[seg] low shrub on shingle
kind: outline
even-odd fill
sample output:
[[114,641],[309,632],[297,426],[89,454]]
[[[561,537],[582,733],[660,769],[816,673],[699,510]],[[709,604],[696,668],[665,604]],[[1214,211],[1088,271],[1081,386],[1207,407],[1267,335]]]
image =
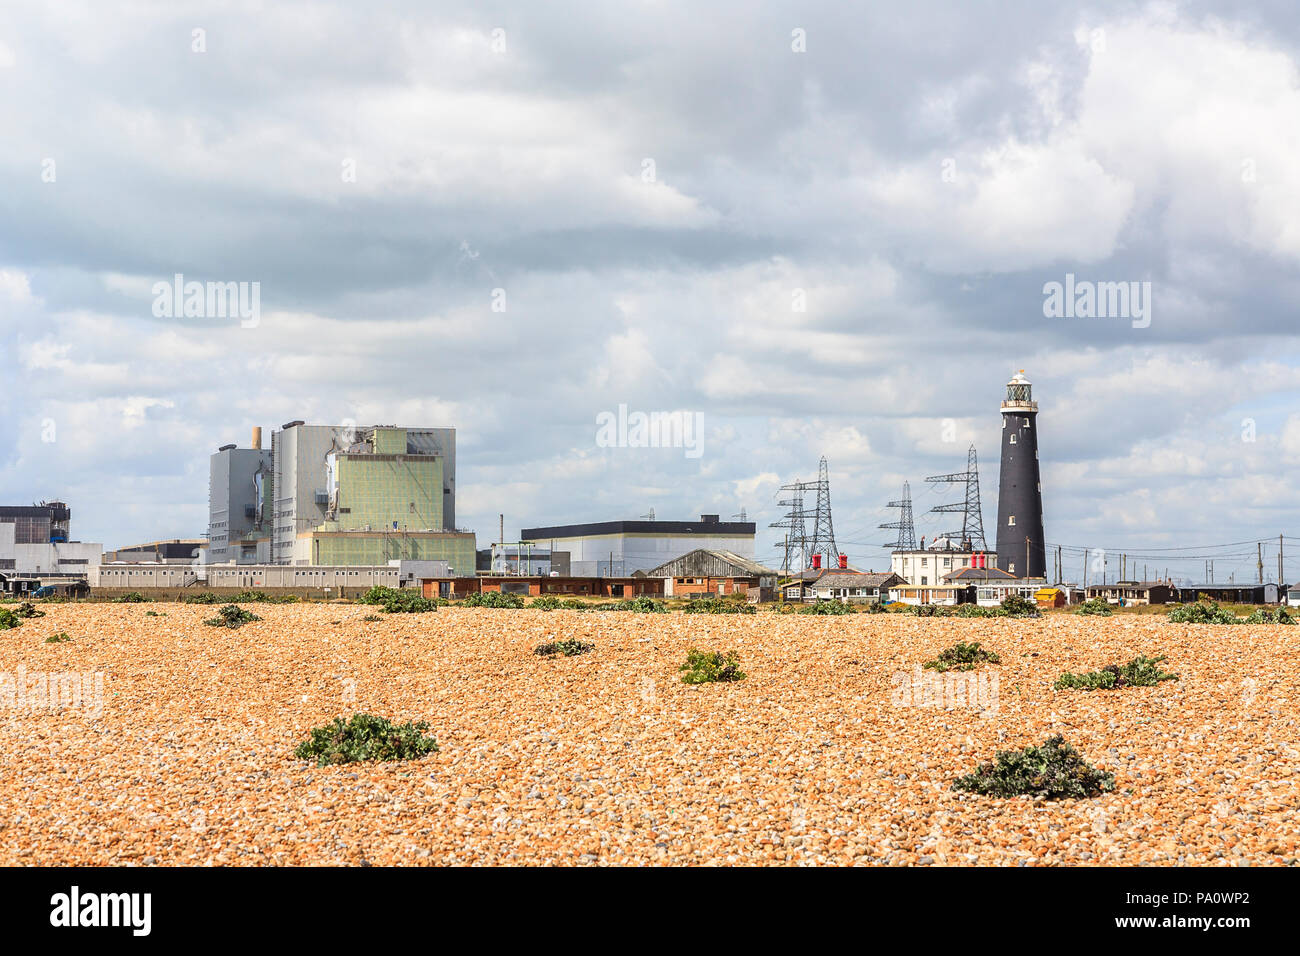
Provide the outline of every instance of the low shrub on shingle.
[[942,651],[935,659],[925,663],[924,668],[945,672],[949,670],[971,670],[983,663],[1001,663],[998,655],[981,647],[980,642],[968,643],[959,642]]
[[541,656],[574,656],[591,651],[596,646],[592,643],[584,642],[575,638],[568,638],[553,642],[540,644],[534,650],[534,654]]
[[1168,620],[1175,623],[1210,624],[1236,624],[1241,623],[1241,619],[1227,609],[1222,607],[1213,601],[1204,600],[1180,606],[1171,611],[1168,616]]
[[144,596],[139,591],[132,591],[115,598],[111,599],[113,603],[149,603],[153,601],[153,598]]
[[683,672],[682,681],[688,684],[700,684],[710,682],[731,682],[743,680],[747,677],[739,668],[739,657],[736,651],[720,652],[705,652],[693,648],[688,651],[687,662],[678,669]]
[[1086,616],[1090,615],[1103,616],[1110,616],[1113,612],[1109,603],[1102,599],[1098,598],[1093,598],[1083,602],[1075,609],[1073,613]]
[[389,761],[418,759],[439,749],[435,738],[423,736],[429,725],[425,722],[394,724],[388,719],[367,714],[356,714],[346,721],[339,717],[330,723],[313,729],[309,739],[295,748],[294,755],[299,759],[315,761],[318,766],[365,761]]
[[1115,781],[1113,774],[1092,768],[1059,734],[1048,739],[1040,746],[1029,746],[1022,749],[997,752],[994,762],[982,764],[971,774],[961,777],[954,782],[954,789],[995,797],[1031,796],[1052,799],[1092,797],[1113,789]]
[[229,604],[219,608],[217,617],[205,619],[203,623],[209,626],[225,627],[233,629],[237,629],[244,624],[262,620],[262,618],[234,604]]
[[1128,686],[1154,686],[1164,680],[1179,680],[1178,675],[1163,671],[1158,665],[1166,656],[1150,658],[1139,656],[1122,665],[1107,665],[1098,671],[1078,674],[1064,673],[1056,680],[1055,689],[1067,689],[1071,688],[1087,690],[1116,689]]

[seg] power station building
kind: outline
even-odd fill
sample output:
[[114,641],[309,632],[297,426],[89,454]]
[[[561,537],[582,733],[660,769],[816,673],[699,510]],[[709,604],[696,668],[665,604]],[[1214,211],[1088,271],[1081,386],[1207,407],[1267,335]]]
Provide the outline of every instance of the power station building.
[[570,573],[575,576],[614,577],[648,571],[697,549],[731,552],[744,559],[754,559],[756,525],[752,522],[722,522],[719,515],[704,514],[699,521],[667,521],[653,520],[613,521],[522,529],[521,541],[545,546],[552,551],[568,551],[570,556]]
[[299,419],[272,432],[270,450],[261,450],[260,429],[254,429],[252,449],[223,446],[211,459],[208,563],[259,565],[386,566],[390,561],[441,561],[458,574],[474,574],[475,534],[455,528],[455,429],[384,426],[308,425]]
[[1002,423],[1001,460],[996,545],[998,567],[1019,579],[1046,579],[1046,557],[1037,433],[1038,403],[1033,400],[1031,383],[1025,378],[1023,368],[1007,383],[1005,400],[1001,403]]
[[250,448],[239,448],[233,444],[223,445],[210,458],[209,510],[207,563],[268,563],[270,559],[270,535],[263,529],[269,503],[265,496],[272,486],[268,479],[271,463],[271,452],[262,448],[261,427],[254,427]]

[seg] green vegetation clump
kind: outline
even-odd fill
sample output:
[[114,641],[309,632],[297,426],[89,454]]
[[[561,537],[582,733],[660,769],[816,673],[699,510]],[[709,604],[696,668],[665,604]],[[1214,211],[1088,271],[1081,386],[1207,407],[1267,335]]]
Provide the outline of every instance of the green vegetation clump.
[[1270,623],[1288,625],[1295,625],[1295,618],[1283,606],[1275,609],[1265,607],[1256,609],[1241,622],[1247,624],[1265,624]]
[[6,608],[0,608],[0,630],[16,628],[21,626],[22,620],[12,611]]
[[1206,624],[1237,624],[1243,621],[1229,610],[1210,600],[1200,600],[1194,603],[1180,606],[1169,613],[1168,618],[1170,622],[1179,623]]
[[578,610],[588,609],[591,605],[574,598],[567,598],[563,599],[553,595],[546,595],[535,598],[528,604],[528,608],[547,611],[559,609]]
[[112,599],[112,603],[151,603],[154,599],[144,596],[137,591],[131,591],[116,598]]
[[1012,594],[1007,596],[1001,603],[1000,607],[1006,616],[1015,618],[1032,617],[1037,617],[1041,614],[1036,603],[1019,595]]
[[387,719],[366,714],[356,714],[348,721],[338,718],[326,725],[312,729],[310,737],[295,749],[294,756],[304,760],[314,760],[318,766],[365,761],[389,761],[418,759],[439,749],[435,738],[423,736],[429,725],[423,722],[396,725]]
[[970,643],[959,642],[943,651],[935,659],[925,663],[922,667],[943,672],[950,670],[972,670],[984,663],[1000,663],[1000,658],[996,653],[983,649],[978,642]]
[[875,600],[867,608],[868,612],[873,614],[886,613],[890,613],[890,606],[884,602],[879,600]]
[[1093,598],[1083,602],[1072,612],[1078,615],[1087,615],[1110,616],[1112,613],[1112,609],[1107,601],[1099,598]]
[[360,603],[380,606],[385,613],[423,613],[435,611],[440,603],[440,599],[426,599],[415,589],[400,589],[381,586],[376,586],[369,589],[360,599]]
[[68,642],[72,640],[66,632],[59,632],[44,639],[46,644]]
[[22,602],[12,613],[21,618],[29,619],[45,616],[46,612],[38,609],[30,602]]
[[1040,746],[1029,746],[1017,751],[998,751],[993,763],[982,764],[972,773],[954,781],[954,789],[995,797],[1030,796],[1051,799],[1092,797],[1113,789],[1115,782],[1113,774],[1092,768],[1059,734],[1048,739]]
[[938,617],[951,616],[953,613],[953,609],[944,606],[932,604],[922,604],[911,606],[908,612],[914,616],[925,617]]
[[167,616],[166,612],[158,612],[153,610],[149,610],[145,612],[146,616],[158,617],[162,617]]
[[691,685],[712,682],[730,682],[743,680],[747,677],[739,668],[739,657],[735,651],[721,652],[705,652],[693,648],[688,651],[687,662],[678,669],[683,672],[682,681]]
[[505,608],[512,609],[524,608],[525,604],[523,597],[517,594],[492,591],[471,594],[461,601],[459,606],[466,607]]
[[751,604],[717,598],[694,599],[683,609],[685,613],[714,614],[757,614],[757,607]]
[[961,618],[991,618],[1008,616],[1007,612],[1001,607],[987,607],[971,603],[956,606],[951,616]]
[[1099,671],[1078,674],[1064,673],[1056,680],[1055,689],[1077,688],[1086,690],[1107,689],[1116,689],[1128,686],[1154,686],[1163,680],[1178,680],[1178,675],[1164,671],[1157,665],[1167,657],[1148,658],[1140,655],[1124,665],[1107,665]]
[[364,622],[377,622],[382,620],[381,615],[369,614],[363,617],[362,620]]
[[232,603],[266,603],[279,604],[298,603],[301,599],[295,595],[271,595],[259,590],[245,590],[240,592],[233,597],[225,599]]
[[567,638],[555,642],[538,645],[534,650],[534,654],[544,656],[553,656],[557,654],[565,656],[575,656],[593,650],[595,646],[593,643],[584,642],[575,638]]
[[222,603],[223,599],[214,593],[210,592],[195,593],[181,596],[181,603],[204,605],[210,605]]
[[644,596],[636,598],[585,606],[586,610],[603,611],[627,611],[635,613],[667,613],[668,609],[663,601]]
[[800,609],[798,613],[816,615],[846,615],[855,613],[853,607],[847,603],[836,600],[829,600],[814,603]]
[[205,619],[203,623],[209,626],[227,627],[234,629],[239,628],[244,624],[262,620],[262,618],[234,604],[229,604],[219,608],[217,617]]

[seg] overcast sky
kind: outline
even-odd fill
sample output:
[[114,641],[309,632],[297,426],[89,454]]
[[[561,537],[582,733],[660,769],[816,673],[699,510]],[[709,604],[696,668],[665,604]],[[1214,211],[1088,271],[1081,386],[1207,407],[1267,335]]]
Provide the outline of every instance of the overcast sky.
[[[0,503],[60,497],[72,505],[74,537],[117,545],[206,532],[208,454],[293,419],[456,426],[460,521],[486,541],[526,526],[576,521],[746,513],[760,524],[759,556],[776,561],[779,484],[814,477],[821,454],[830,460],[835,529],[858,566],[885,566],[885,503],[911,480],[920,535],[951,523],[923,511],[960,493],[925,485],[925,475],[963,469],[967,444],[977,444],[989,537],[996,519],[999,406],[1008,376],[1023,367],[1036,388],[1048,543],[1141,551],[1254,540],[1297,528],[1300,370],[1300,23],[1291,4],[984,3],[674,3],[116,3],[61,1],[0,11]],[[153,286],[179,272],[188,280],[260,283],[261,320],[155,316]],[[701,450],[599,447],[596,417],[623,404],[631,411],[686,410],[704,416]],[[1070,274],[1083,282],[1151,282],[1151,319],[1045,317],[1043,286]],[[1253,545],[1217,567],[1254,575]]]

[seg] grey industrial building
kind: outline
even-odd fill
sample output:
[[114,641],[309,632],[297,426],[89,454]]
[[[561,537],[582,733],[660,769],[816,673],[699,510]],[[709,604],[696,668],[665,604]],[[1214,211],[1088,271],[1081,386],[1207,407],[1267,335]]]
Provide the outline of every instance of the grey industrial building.
[[261,535],[264,553],[259,554],[257,533],[264,525],[265,491],[271,465],[271,450],[261,448],[261,429],[254,427],[250,448],[239,448],[233,444],[224,445],[210,457],[209,510],[207,563],[251,563],[259,560],[269,560],[268,535]]
[[[330,518],[330,455],[348,450],[381,426],[309,425],[297,419],[272,432],[269,448],[262,448],[261,428],[253,428],[251,448],[223,445],[210,459],[208,546],[205,562],[211,564],[293,564],[299,536],[318,528]],[[442,528],[429,530],[455,531],[455,428],[405,428],[407,455],[438,456],[442,461]]]

